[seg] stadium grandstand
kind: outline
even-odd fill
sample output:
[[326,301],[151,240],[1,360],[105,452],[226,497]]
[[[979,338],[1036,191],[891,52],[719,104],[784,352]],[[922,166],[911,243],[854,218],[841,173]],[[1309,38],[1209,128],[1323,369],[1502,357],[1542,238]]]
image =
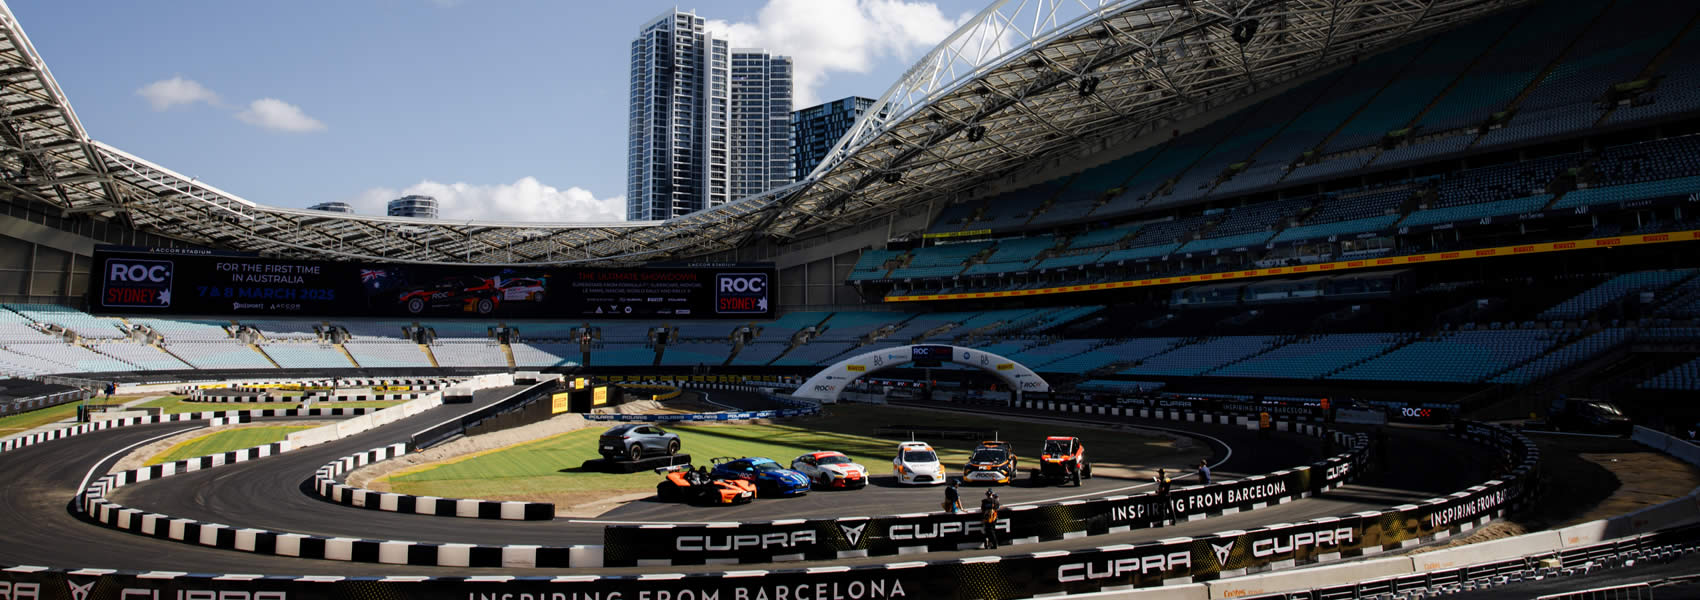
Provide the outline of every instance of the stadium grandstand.
[[[1054,395],[1114,405],[1153,399],[1213,398],[1280,404],[1429,407],[1481,419],[1519,420],[1573,397],[1615,401],[1636,423],[1669,430],[1700,421],[1700,211],[1700,3],[1659,0],[1205,1],[1087,3],[1039,19],[1025,3],[996,2],[915,64],[804,180],[670,221],[591,224],[452,221],[339,214],[259,205],[99,141],[86,131],[9,9],[4,9],[0,133],[0,261],[0,405],[115,382],[158,383],[225,377],[390,377],[542,371],[589,377],[758,377],[796,382],[875,349],[941,343],[1000,355],[1045,377]],[[248,310],[245,298],[176,304],[220,309],[155,311],[111,297],[114,260],[225,260],[349,269],[358,299],[337,310]],[[714,312],[731,293],[680,312],[588,301],[561,312],[586,272],[691,272],[757,276],[761,307]],[[944,366],[892,368],[881,373],[948,398],[1019,397],[992,373]],[[908,386],[859,380],[850,390],[877,397]],[[475,272],[480,275],[448,292],[426,285]],[[150,302],[171,283],[131,288]]]
[[[1680,359],[1655,349],[1682,345],[1670,336],[1700,316],[1692,238],[1700,226],[1700,106],[1685,100],[1700,78],[1700,34],[1691,5],[1650,0],[1587,0],[1556,11],[1551,2],[1455,1],[1409,15],[1384,2],[1342,26],[1304,8],[1162,13],[1168,28],[1194,27],[1200,38],[1173,37],[1141,8],[1082,13],[1067,27],[1034,29],[1023,60],[973,62],[970,25],[928,55],[868,112],[809,177],[791,186],[673,221],[606,225],[465,223],[296,211],[255,204],[89,138],[20,29],[2,58],[26,77],[0,94],[39,115],[11,126],[55,160],[11,150],[4,159],[24,179],[6,195],[10,218],[32,234],[0,238],[10,255],[34,257],[7,274],[0,367],[13,376],[278,369],[700,368],[800,375],[879,344],[943,342],[994,349],[1068,382],[1143,381],[1174,392],[1271,381],[1300,392],[1330,381],[1372,396],[1380,383],[1425,382],[1455,399],[1481,397],[1483,390],[1670,389]],[[147,316],[92,305],[90,249],[97,244],[396,266],[625,267],[685,260],[708,264],[777,263],[774,318],[744,321],[464,318]],[[1623,353],[1648,363],[1595,381],[1571,368],[1608,361]],[[967,80],[938,77],[968,63],[985,72]],[[1308,35],[1334,37],[1330,51],[1308,50]],[[1396,36],[1371,26],[1374,19],[1404,20]]]

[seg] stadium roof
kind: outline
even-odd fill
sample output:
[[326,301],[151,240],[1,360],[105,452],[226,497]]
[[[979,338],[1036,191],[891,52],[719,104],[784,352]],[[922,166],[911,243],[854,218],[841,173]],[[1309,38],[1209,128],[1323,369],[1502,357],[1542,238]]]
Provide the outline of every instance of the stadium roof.
[[8,6],[0,5],[0,192],[24,196],[67,211],[126,218],[137,228],[207,245],[289,257],[441,263],[632,263],[692,257],[729,249],[759,236],[794,238],[845,226],[915,204],[946,198],[1044,157],[1070,155],[1102,146],[1105,140],[1148,133],[1268,87],[1528,0],[996,0],[916,63],[874,104],[805,181],[666,222],[516,223],[361,216],[259,205],[90,138]]

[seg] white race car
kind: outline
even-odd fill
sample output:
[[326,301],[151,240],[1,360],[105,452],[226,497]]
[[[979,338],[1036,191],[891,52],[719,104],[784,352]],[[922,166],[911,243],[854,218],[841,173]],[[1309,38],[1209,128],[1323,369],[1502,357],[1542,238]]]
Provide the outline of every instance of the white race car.
[[528,278],[500,279],[497,286],[501,292],[503,301],[540,301],[544,298],[545,289],[543,283],[536,279]]
[[932,447],[924,442],[902,442],[899,446],[897,455],[893,460],[894,472],[900,484],[934,485],[946,483],[947,478],[937,455]]
[[832,451],[816,451],[797,457],[791,464],[791,468],[809,478],[817,487],[832,488],[858,489],[866,486],[869,472],[865,466],[852,462],[850,458],[841,453]]

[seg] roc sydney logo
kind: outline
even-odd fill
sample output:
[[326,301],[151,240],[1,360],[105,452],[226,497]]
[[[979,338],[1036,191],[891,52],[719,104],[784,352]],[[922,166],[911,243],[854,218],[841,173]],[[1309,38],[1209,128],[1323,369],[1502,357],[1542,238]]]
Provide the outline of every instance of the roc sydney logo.
[[722,314],[767,313],[769,305],[769,282],[767,273],[719,273],[716,278],[715,291],[715,304],[716,312]]
[[157,260],[108,258],[105,265],[104,288],[102,292],[102,305],[108,307],[160,308],[170,307],[174,262],[166,260]]

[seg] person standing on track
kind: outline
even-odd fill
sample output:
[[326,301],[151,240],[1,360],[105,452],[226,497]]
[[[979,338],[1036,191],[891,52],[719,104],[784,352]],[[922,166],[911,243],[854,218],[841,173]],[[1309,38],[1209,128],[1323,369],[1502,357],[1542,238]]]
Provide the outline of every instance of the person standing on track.
[[944,511],[954,514],[962,512],[959,491],[960,480],[953,478],[945,491]]
[[999,510],[1001,506],[998,501],[998,494],[994,491],[988,490],[986,496],[982,501],[980,507],[982,532],[984,536],[983,549],[998,549],[998,541],[996,535],[996,526]]
[[1198,467],[1198,472],[1201,485],[1209,485],[1211,482],[1211,472],[1207,460],[1201,460]]
[[1155,479],[1157,484],[1157,496],[1159,507],[1155,516],[1158,518],[1158,526],[1163,526],[1172,522],[1171,480],[1164,469],[1159,469]]

